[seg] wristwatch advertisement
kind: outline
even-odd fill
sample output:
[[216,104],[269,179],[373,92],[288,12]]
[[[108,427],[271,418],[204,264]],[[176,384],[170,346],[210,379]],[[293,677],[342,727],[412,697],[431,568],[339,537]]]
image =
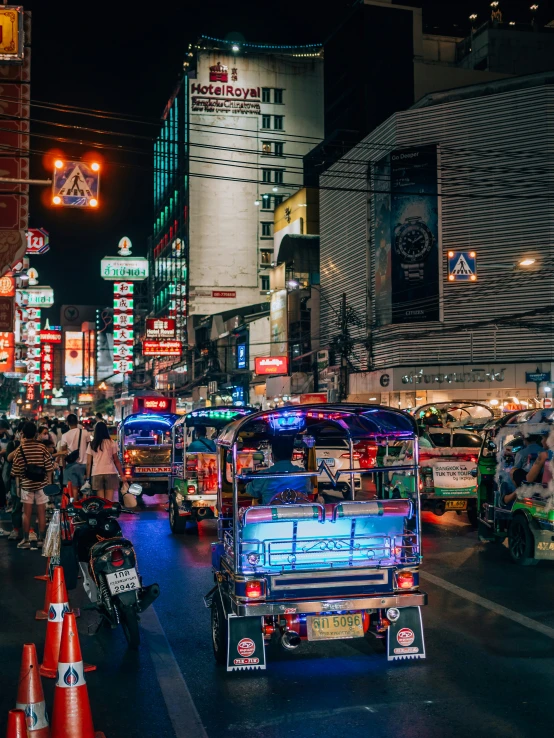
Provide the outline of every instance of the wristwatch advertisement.
[[402,224],[398,224],[394,230],[394,241],[396,253],[400,259],[400,264],[406,280],[413,282],[421,281],[425,278],[424,268],[425,262],[431,251],[435,241],[432,231],[423,221],[420,216],[407,217]]

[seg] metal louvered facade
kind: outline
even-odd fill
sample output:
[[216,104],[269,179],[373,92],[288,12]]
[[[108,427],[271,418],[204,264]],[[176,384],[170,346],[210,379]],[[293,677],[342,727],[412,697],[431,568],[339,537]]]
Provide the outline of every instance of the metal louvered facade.
[[[411,109],[395,114],[320,177],[321,289],[321,344],[338,333],[336,313],[343,291],[361,321],[359,326],[351,326],[350,333],[356,341],[352,363],[360,372],[397,367],[478,365],[488,363],[549,362],[554,360],[553,320],[554,300],[553,226],[554,222],[554,75],[538,75],[518,80],[506,80],[465,90],[430,96]],[[373,180],[372,165],[392,150],[436,143],[440,162],[438,170],[441,220],[440,248],[442,257],[441,295],[442,321],[435,323],[380,325],[375,309],[373,190],[383,185]],[[447,251],[476,251],[478,280],[473,283],[447,281]],[[526,256],[537,260],[528,272],[515,265]],[[535,309],[543,309],[543,314],[531,314]]]

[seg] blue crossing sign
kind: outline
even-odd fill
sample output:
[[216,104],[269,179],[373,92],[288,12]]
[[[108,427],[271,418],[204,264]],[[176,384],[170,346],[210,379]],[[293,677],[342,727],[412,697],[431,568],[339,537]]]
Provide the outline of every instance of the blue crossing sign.
[[53,178],[52,191],[52,201],[54,205],[62,205],[68,207],[90,207],[94,208],[98,207],[99,184],[99,164],[95,163],[56,160]]
[[460,252],[448,251],[448,281],[477,281],[476,263],[476,254],[474,251],[468,252]]

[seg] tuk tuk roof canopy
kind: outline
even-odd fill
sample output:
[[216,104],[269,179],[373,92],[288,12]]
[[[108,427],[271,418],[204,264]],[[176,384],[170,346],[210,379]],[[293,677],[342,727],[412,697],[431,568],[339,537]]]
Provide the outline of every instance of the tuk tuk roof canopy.
[[202,425],[210,427],[221,428],[238,418],[244,417],[253,413],[255,409],[243,406],[218,406],[212,407],[196,409],[180,417],[175,426],[185,425],[191,427]]
[[242,433],[261,438],[275,436],[281,433],[290,435],[305,431],[316,434],[324,426],[328,430],[330,425],[336,427],[339,434],[354,440],[390,438],[407,440],[417,438],[418,430],[416,420],[411,416],[401,411],[377,405],[369,405],[342,403],[340,404],[321,404],[283,407],[256,413],[236,420],[228,425],[218,440],[219,445],[230,447]]
[[170,428],[172,427],[179,416],[174,414],[135,413],[127,416],[121,423],[122,427],[125,427],[136,424],[145,427],[149,426],[153,428],[164,426]]

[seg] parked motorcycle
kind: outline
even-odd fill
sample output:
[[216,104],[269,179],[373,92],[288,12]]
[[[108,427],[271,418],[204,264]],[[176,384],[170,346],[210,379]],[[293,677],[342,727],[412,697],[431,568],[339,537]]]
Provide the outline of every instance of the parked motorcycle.
[[[71,504],[67,510],[75,525],[74,546],[82,574],[84,588],[91,603],[90,609],[96,609],[113,630],[121,623],[129,648],[137,649],[140,643],[139,621],[141,612],[145,611],[160,594],[158,583],[143,587],[142,578],[138,572],[135,552],[132,542],[124,537],[117,519],[124,510],[119,503],[93,496]],[[135,493],[140,494],[142,489],[136,484]]]

